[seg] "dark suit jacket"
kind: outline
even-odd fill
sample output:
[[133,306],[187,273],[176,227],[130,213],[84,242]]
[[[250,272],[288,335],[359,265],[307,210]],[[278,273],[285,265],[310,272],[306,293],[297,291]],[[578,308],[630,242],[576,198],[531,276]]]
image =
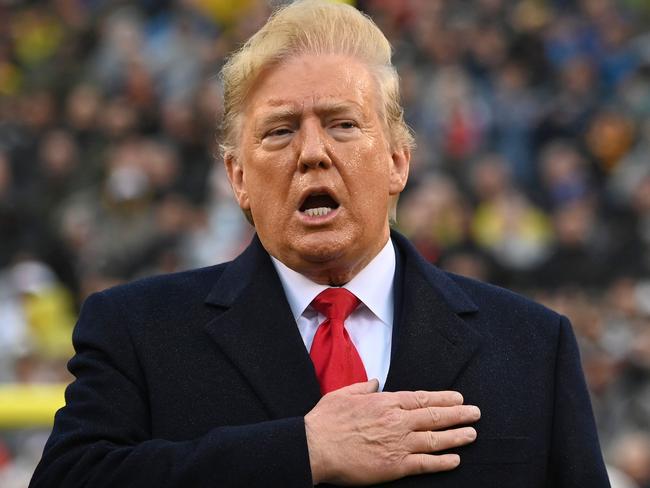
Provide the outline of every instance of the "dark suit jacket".
[[[57,413],[54,428],[30,487],[309,487],[311,480],[303,417],[321,397],[314,370],[269,257],[256,237],[248,249],[233,262],[203,269],[142,280],[92,295],[84,305],[73,338],[76,354],[68,366],[77,379],[66,389],[66,406]],[[452,472],[406,478],[384,485],[398,487],[493,487],[497,488],[573,487],[596,488],[608,486],[574,336],[566,318],[508,291],[440,271],[423,260],[405,238],[393,232],[393,239],[402,257],[398,302],[402,311],[396,318],[394,347],[385,390],[457,390],[482,410],[476,442],[459,450],[462,465]]]

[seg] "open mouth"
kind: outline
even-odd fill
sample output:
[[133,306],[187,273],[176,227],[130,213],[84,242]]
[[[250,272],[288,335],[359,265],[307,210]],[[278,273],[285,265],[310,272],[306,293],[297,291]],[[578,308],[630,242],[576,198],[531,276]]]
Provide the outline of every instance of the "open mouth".
[[334,198],[328,194],[319,192],[308,195],[303,202],[299,209],[301,212],[310,217],[322,217],[327,215],[339,207],[339,203]]

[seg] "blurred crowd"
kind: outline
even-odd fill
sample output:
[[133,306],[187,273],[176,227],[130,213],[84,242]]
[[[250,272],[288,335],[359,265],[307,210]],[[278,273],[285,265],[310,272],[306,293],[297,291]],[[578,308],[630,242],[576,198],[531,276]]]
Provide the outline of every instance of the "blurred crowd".
[[[619,487],[650,488],[650,4],[645,0],[360,0],[355,3],[372,17],[392,41],[402,84],[405,115],[417,138],[409,185],[400,201],[397,228],[410,237],[428,259],[444,268],[526,293],[570,317],[576,330],[606,458]],[[223,108],[218,73],[226,55],[256,30],[279,1],[227,0],[131,1],[86,0],[0,1],[0,382],[69,382],[65,364],[71,354],[70,335],[81,302],[89,293],[137,277],[213,264],[231,258],[246,246],[253,232],[234,203],[218,154],[218,125]],[[0,430],[0,486],[24,486],[38,458],[46,432],[30,430]]]

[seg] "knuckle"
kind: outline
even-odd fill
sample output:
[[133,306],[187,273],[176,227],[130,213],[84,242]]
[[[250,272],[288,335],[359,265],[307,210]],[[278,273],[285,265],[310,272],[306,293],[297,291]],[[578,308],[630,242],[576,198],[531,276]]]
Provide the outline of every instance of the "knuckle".
[[387,446],[382,446],[385,448],[376,456],[377,466],[391,466],[395,467],[402,466],[404,461],[405,456],[405,452],[399,449],[394,448],[390,448]]
[[418,405],[421,408],[425,406],[427,402],[427,394],[425,391],[419,390],[415,392],[415,398]]
[[391,428],[398,425],[402,422],[403,415],[401,410],[392,408],[385,411],[382,416],[381,421],[383,426],[387,428]]
[[433,425],[436,426],[440,423],[441,419],[441,415],[440,410],[434,407],[427,407],[427,410],[431,418]]
[[416,459],[416,470],[417,474],[421,474],[427,472],[428,465],[426,456],[422,455],[418,455]]
[[440,445],[440,435],[434,432],[428,431],[427,430],[427,435],[426,439],[427,445],[429,451],[436,451],[439,449]]
[[383,408],[398,408],[403,402],[404,397],[403,392],[382,392],[371,394],[375,396],[376,402],[377,405]]
[[396,465],[400,465],[404,457],[403,453],[395,451],[391,451],[386,460],[387,461],[387,465],[395,466]]
[[412,454],[406,458],[405,462],[402,466],[401,473],[402,477],[412,475],[416,475],[425,473],[430,470],[428,468],[427,455],[419,454]]

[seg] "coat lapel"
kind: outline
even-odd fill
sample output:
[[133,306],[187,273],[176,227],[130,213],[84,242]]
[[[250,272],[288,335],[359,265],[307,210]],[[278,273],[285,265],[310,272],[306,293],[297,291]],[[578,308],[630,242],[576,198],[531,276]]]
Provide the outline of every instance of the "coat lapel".
[[[207,324],[204,329],[241,372],[267,409],[272,419],[305,415],[320,399],[319,387],[312,364],[290,310],[280,281],[268,255],[256,236],[244,253],[227,266],[216,285],[206,299],[206,303],[226,309]],[[478,308],[453,280],[424,260],[405,237],[393,232],[392,237],[402,256],[403,285],[397,300],[401,300],[400,314],[396,316],[395,346],[385,387],[385,391],[414,390],[452,390],[457,378],[479,347],[480,335],[462,320],[464,315],[478,312]]]
[[227,309],[206,325],[205,330],[237,367],[263,403],[272,418],[280,418],[305,415],[320,399],[319,387],[312,364],[290,310],[280,281],[269,257],[256,236],[246,251],[228,266],[205,302]]
[[400,313],[396,318],[393,354],[385,387],[385,391],[414,390],[452,390],[456,379],[476,352],[480,342],[480,335],[463,321],[463,315],[476,313],[478,308],[453,280],[444,273],[428,263],[420,256],[407,239],[393,231],[392,237],[402,254],[402,264],[403,284],[400,296],[395,297],[396,301],[401,300]]

